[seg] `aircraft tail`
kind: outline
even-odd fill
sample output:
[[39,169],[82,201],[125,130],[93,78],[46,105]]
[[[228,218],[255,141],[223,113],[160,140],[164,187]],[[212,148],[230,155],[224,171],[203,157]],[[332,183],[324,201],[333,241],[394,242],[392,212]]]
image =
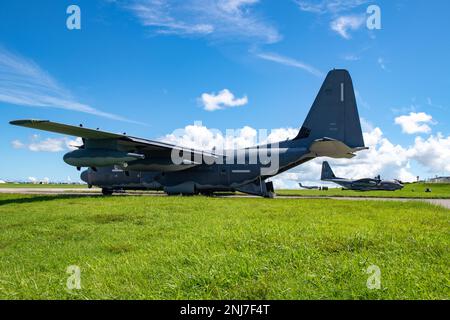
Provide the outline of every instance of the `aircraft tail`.
[[326,161],[324,161],[322,165],[321,178],[321,180],[324,180],[335,179],[336,177],[331,168],[328,162]]
[[347,70],[332,70],[328,74],[314,102],[298,135],[294,140],[303,140],[307,145],[311,145],[315,140],[326,138],[339,141],[351,149],[360,149],[364,147],[364,143],[354,90],[352,80]]

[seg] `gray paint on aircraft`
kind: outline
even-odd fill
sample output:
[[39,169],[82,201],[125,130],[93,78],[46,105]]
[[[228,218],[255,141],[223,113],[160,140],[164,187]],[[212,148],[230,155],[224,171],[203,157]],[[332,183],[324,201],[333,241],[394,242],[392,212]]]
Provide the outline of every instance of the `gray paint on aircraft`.
[[[101,187],[106,195],[118,189],[158,189],[170,194],[192,194],[203,193],[208,194],[218,191],[238,191],[266,197],[273,197],[273,184],[267,179],[318,157],[325,156],[337,158],[352,158],[355,152],[365,149],[352,81],[347,70],[332,70],[328,74],[297,136],[291,140],[239,150],[245,157],[246,161],[242,164],[236,153],[231,155],[200,151],[156,141],[73,126],[42,120],[23,120],[11,121],[10,124],[81,137],[84,143],[78,150],[65,155],[66,162],[77,167],[90,167],[81,174],[81,179],[89,184]],[[277,170],[269,170],[270,164],[252,163],[248,160],[258,152],[265,149],[279,154]],[[183,155],[182,163],[175,164],[171,157],[174,151]]]

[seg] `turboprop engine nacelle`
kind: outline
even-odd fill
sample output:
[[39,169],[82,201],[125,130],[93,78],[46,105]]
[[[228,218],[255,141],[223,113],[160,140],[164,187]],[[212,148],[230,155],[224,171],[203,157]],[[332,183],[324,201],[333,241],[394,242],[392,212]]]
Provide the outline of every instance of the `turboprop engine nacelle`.
[[68,164],[72,166],[79,167],[103,167],[117,165],[121,165],[126,167],[128,162],[146,158],[143,154],[129,153],[121,151],[104,149],[80,149],[68,153],[64,155],[63,160]]

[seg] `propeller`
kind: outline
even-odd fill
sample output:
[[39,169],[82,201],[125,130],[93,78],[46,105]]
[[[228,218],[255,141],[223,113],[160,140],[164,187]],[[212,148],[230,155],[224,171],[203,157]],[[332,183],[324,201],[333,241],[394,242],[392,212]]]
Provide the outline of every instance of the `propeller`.
[[69,144],[70,147],[80,149],[85,149],[85,140],[83,137],[82,140],[83,144],[81,145],[79,145]]
[[83,149],[86,147],[83,145],[77,145],[70,144],[68,145],[72,148]]

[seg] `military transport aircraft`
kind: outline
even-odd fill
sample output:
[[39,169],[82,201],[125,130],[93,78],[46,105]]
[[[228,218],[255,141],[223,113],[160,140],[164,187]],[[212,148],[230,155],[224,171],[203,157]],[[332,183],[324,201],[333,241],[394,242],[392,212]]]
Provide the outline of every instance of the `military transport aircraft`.
[[322,187],[318,186],[305,186],[301,183],[299,183],[299,186],[304,189],[311,190],[318,190]]
[[347,70],[332,70],[328,74],[297,136],[290,140],[220,153],[201,151],[161,142],[138,138],[124,134],[118,134],[52,122],[45,120],[18,120],[9,122],[14,125],[81,137],[84,145],[64,155],[64,161],[80,170],[82,166],[88,168],[80,177],[90,185],[101,187],[103,194],[108,195],[118,190],[135,189],[152,189],[163,190],[168,194],[209,194],[220,191],[236,191],[266,197],[274,196],[273,185],[267,179],[304,163],[317,157],[325,156],[335,158],[353,158],[355,152],[365,149],[352,81]]
[[381,180],[380,175],[373,179],[371,178],[366,178],[355,180],[340,178],[336,177],[331,168],[328,162],[324,161],[322,167],[321,180],[326,181],[330,181],[342,186],[344,189],[361,191],[382,190],[389,191],[393,191],[401,189],[405,186],[398,180],[389,181],[387,180]]

